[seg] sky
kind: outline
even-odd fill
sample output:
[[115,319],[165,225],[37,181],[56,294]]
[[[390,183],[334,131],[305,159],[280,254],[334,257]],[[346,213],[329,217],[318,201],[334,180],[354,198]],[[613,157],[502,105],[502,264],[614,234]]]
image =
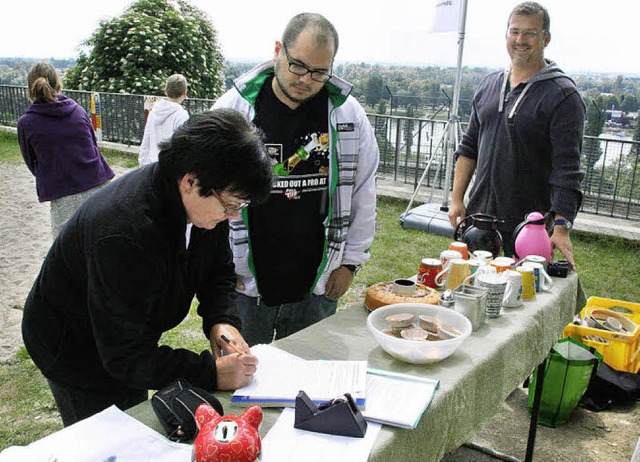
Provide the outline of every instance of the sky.
[[[458,61],[459,36],[457,32],[429,33],[434,11],[435,0],[245,0],[241,2],[222,0],[190,0],[192,4],[208,14],[218,34],[218,41],[225,59],[233,61],[263,61],[272,58],[275,41],[279,39],[288,20],[297,13],[307,11],[321,13],[334,24],[340,36],[340,48],[335,61],[427,66],[432,65],[455,67]],[[539,2],[549,9],[551,20],[551,41],[544,54],[567,72],[580,73],[598,72],[640,76],[640,61],[637,57],[637,21],[640,5],[636,0],[548,0]],[[96,30],[100,20],[118,17],[133,0],[58,0],[54,2],[9,0],[0,8],[0,57],[51,58],[74,58],[78,56],[78,46]],[[509,13],[519,0],[468,0],[465,33],[462,42],[462,66],[500,68],[509,66],[504,37]]]

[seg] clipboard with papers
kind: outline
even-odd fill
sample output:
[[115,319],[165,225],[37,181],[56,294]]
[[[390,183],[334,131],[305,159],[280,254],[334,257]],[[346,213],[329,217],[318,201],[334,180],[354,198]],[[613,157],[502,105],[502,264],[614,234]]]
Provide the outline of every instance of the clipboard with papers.
[[[300,390],[304,390],[316,405],[333,399],[345,393],[351,394],[366,420],[408,429],[415,428],[434,397],[439,385],[439,380],[431,378],[369,368],[366,361],[308,361],[269,345],[256,345],[250,349],[259,359],[259,369],[251,383],[233,393],[231,401],[237,403],[258,404],[264,407],[295,407],[295,398]],[[314,396],[310,390],[317,390]]]
[[251,352],[259,358],[258,370],[249,384],[235,391],[230,401],[236,403],[257,404],[264,407],[295,407],[296,398],[300,390],[304,390],[315,404],[326,402],[346,393],[350,393],[359,408],[364,409],[366,405],[366,381],[367,361],[306,361],[269,345],[255,345]]

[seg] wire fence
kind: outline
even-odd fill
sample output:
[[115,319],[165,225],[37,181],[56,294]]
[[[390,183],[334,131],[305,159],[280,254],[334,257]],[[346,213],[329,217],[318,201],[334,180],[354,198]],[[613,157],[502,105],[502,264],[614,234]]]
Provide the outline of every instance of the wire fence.
[[[446,153],[442,141],[446,125],[445,121],[387,115],[369,114],[369,119],[374,129],[381,155],[378,176],[415,187],[422,181],[421,186],[442,192],[452,184],[446,185]],[[599,137],[585,136],[583,141],[582,166],[586,174],[583,183],[584,196],[580,211],[640,222],[640,143],[625,137],[604,134]],[[100,93],[102,140],[128,145],[139,145],[142,139],[150,99],[158,98],[143,95]],[[16,126],[18,118],[25,112],[29,104],[27,88],[22,86],[0,85],[0,125]],[[182,104],[190,114],[208,110],[215,100],[188,98]],[[65,90],[65,94],[75,100],[91,115],[91,92]]]

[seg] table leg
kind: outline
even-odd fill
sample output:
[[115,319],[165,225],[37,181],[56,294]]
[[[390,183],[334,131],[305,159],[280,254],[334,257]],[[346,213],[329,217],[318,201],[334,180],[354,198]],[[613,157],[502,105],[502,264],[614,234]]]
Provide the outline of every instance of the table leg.
[[546,357],[537,367],[536,381],[534,398],[531,413],[529,432],[526,451],[525,462],[533,462],[533,452],[535,444],[535,440],[537,429],[539,411],[543,385],[546,366]]

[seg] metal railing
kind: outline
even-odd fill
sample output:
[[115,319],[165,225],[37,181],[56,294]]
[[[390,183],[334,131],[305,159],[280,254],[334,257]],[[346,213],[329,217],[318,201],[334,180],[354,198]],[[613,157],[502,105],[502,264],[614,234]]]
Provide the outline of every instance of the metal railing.
[[[580,211],[617,218],[640,221],[640,142],[604,134],[599,138],[587,136],[583,139],[582,167],[586,175],[583,183],[584,197]],[[369,119],[374,129],[380,150],[380,160],[378,176],[405,184],[413,184],[414,190],[424,173],[424,179],[420,187],[436,190],[441,194],[445,187],[445,154],[440,143],[446,125],[445,121],[374,114],[368,114]],[[102,112],[102,140],[129,145],[139,145],[143,135],[145,119],[144,95],[100,93]],[[0,124],[14,126],[29,104],[26,87],[0,85]],[[209,109],[215,100],[188,98],[182,104],[191,115]],[[65,90],[65,94],[74,99],[90,113],[90,92]]]
[[[110,93],[100,93],[102,128],[102,140],[127,145],[140,145],[143,136],[145,121],[145,95]],[[19,118],[26,110],[29,104],[27,87],[17,86],[0,85],[0,124],[10,126],[16,126]],[[181,103],[190,115],[207,110],[212,106],[215,100],[188,98]],[[90,114],[92,92],[69,90],[65,89],[64,94],[76,101]]]

